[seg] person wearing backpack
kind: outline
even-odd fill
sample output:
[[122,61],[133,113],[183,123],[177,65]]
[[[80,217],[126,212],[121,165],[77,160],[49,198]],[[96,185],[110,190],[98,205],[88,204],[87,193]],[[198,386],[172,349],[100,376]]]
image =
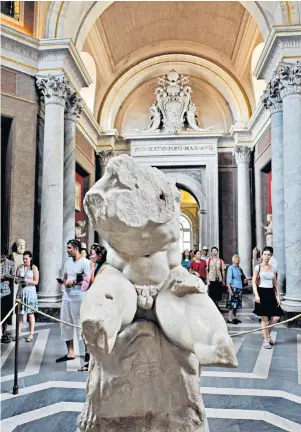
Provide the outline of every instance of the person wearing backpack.
[[222,298],[223,285],[225,285],[225,271],[226,267],[222,259],[218,257],[218,247],[211,247],[211,256],[206,260],[208,272],[207,270],[207,275],[208,293],[210,297],[217,307],[219,311],[221,311],[219,307],[218,303]]
[[201,252],[198,250],[196,250],[194,256],[193,260],[192,261],[191,259],[189,273],[193,274],[199,278],[201,278],[205,285],[207,282],[207,267],[206,262],[205,260],[201,260]]

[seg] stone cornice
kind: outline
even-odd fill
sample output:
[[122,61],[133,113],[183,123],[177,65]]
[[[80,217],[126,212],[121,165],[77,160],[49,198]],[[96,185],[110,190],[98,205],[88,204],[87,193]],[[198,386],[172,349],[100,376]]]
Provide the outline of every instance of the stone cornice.
[[4,25],[1,27],[2,65],[30,75],[48,76],[49,72],[53,75],[60,75],[65,72],[67,78],[75,89],[79,92],[82,87],[89,86],[92,81],[71,39],[54,39],[40,40],[23,34]]
[[301,58],[301,25],[294,26],[274,26],[266,43],[256,67],[254,71],[254,76],[258,79],[264,79],[268,82],[271,79],[274,72],[277,68],[282,60],[288,58]]

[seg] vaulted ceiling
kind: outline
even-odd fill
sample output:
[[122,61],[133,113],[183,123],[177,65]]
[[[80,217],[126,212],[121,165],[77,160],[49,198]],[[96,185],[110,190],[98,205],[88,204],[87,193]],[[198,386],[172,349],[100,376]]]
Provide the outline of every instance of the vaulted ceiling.
[[161,2],[155,2],[115,2],[108,7],[97,20],[96,24],[100,33],[106,42],[108,53],[115,65],[137,50],[167,41],[191,42],[208,46],[233,60],[236,44],[240,42],[240,35],[244,29],[248,13],[241,3],[237,2]]

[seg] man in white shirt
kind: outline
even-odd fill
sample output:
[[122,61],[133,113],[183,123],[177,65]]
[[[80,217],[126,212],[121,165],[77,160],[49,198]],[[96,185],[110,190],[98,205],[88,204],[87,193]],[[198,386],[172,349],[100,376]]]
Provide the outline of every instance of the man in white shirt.
[[[58,282],[62,284],[65,288],[62,300],[61,312],[60,316],[61,320],[65,321],[78,326],[81,326],[80,317],[80,309],[84,294],[81,290],[81,286],[83,279],[90,271],[90,261],[81,256],[81,244],[78,239],[68,240],[67,247],[67,253],[69,257],[64,266],[64,277],[58,279]],[[65,324],[61,324],[61,339],[66,342],[67,348],[67,355],[57,359],[56,362],[63,362],[75,359],[73,342],[74,328]],[[78,339],[81,339],[81,330],[76,328]]]

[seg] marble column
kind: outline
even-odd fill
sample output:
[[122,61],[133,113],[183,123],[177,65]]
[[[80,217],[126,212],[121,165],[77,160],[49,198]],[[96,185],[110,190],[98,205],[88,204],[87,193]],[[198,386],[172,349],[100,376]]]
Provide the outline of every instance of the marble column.
[[68,92],[68,96],[66,102],[65,111],[64,134],[64,202],[63,213],[64,217],[63,224],[63,241],[62,245],[63,251],[63,261],[67,259],[66,250],[66,245],[69,240],[75,237],[75,185],[74,187],[75,179],[75,166],[76,162],[75,158],[76,146],[76,124],[77,118],[79,118],[82,110],[81,99],[76,92],[73,92],[69,87]]
[[[102,150],[104,151],[96,152],[97,163],[99,164],[99,168],[100,176],[96,181],[98,180],[104,175],[107,164],[112,157],[114,157],[114,152],[111,150]],[[106,241],[98,236],[98,242],[102,245],[106,247],[108,247],[108,245]]]
[[282,296],[285,291],[285,246],[284,223],[284,179],[283,175],[284,171],[283,164],[283,109],[282,102],[279,91],[279,79],[272,79],[264,93],[263,98],[263,103],[266,109],[269,109],[271,116],[271,130],[272,152],[272,206],[273,228],[273,241],[274,255],[278,263],[278,279]]
[[45,103],[45,118],[42,175],[41,208],[40,237],[40,270],[39,297],[40,303],[44,305],[57,303],[61,297],[61,290],[55,279],[60,276],[62,261],[63,219],[63,179],[64,157],[64,110],[67,94],[67,84],[64,76],[50,76],[43,78],[37,78],[37,86],[41,93]]
[[301,62],[293,64],[282,64],[276,74],[279,80],[280,95],[283,102],[283,146],[284,178],[284,212],[285,222],[284,226],[285,236],[286,285],[286,292],[283,303],[283,309],[288,312],[301,312]]
[[251,222],[251,207],[250,184],[250,177],[249,166],[250,162],[251,148],[245,145],[237,145],[234,150],[237,167],[237,171],[238,215],[238,252],[241,262],[241,266],[246,276],[250,278],[252,274],[251,268],[252,256]]

